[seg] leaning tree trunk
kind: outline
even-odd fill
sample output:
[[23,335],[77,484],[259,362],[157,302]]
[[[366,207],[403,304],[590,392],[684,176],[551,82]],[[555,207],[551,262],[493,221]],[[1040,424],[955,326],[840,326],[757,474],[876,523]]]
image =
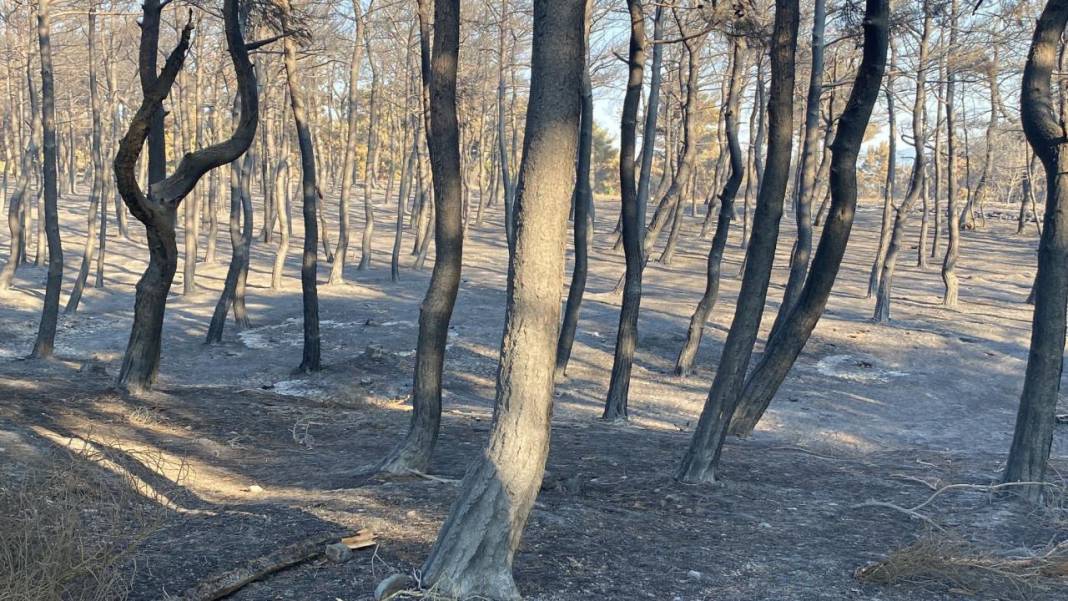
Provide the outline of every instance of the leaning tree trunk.
[[[304,88],[297,68],[296,43],[291,35],[287,35],[283,40],[284,63],[292,112],[301,160],[304,238],[301,272],[303,319],[303,350],[302,361],[298,370],[306,373],[320,371],[321,360],[317,282],[318,209],[319,203],[316,174],[316,163],[311,133],[306,117],[303,98]],[[278,0],[281,11],[281,26],[284,34],[290,32],[291,7],[288,0]]]
[[[158,372],[162,330],[167,297],[177,266],[175,231],[178,206],[207,172],[237,158],[252,144],[258,120],[258,100],[255,75],[241,31],[237,0],[224,0],[223,11],[228,52],[234,67],[241,106],[241,118],[232,136],[223,142],[185,155],[172,175],[150,185],[147,194],[140,188],[136,173],[137,163],[156,115],[170,91],[184,60],[192,28],[191,21],[183,28],[178,44],[159,75],[148,85],[143,102],[131,120],[128,131],[122,139],[113,164],[118,192],[135,217],[145,225],[150,258],[149,266],[137,284],[133,326],[118,378],[118,385],[134,392],[151,388]],[[146,46],[155,50],[159,40],[142,37],[142,60]],[[159,17],[150,15],[150,1],[145,3],[146,21]]]
[[243,287],[242,274],[249,261],[252,235],[253,231],[251,203],[246,201],[250,194],[248,189],[252,164],[251,155],[246,153],[244,158],[233,161],[230,166],[230,199],[229,228],[232,253],[223,288],[211,319],[206,338],[206,344],[217,344],[222,342],[227,313],[233,308],[234,318],[239,328],[246,328],[250,326],[243,304],[239,304],[237,300],[239,287]]
[[359,0],[354,0],[352,4],[355,23],[353,46],[350,62],[349,78],[347,127],[343,157],[340,195],[339,200],[339,225],[338,242],[329,278],[329,284],[339,284],[344,282],[344,268],[347,260],[350,232],[349,200],[354,170],[357,121],[358,84],[363,41],[364,24]]
[[[957,181],[956,174],[956,146],[954,105],[955,99],[956,71],[947,65],[945,106],[946,116],[946,139],[948,155],[947,160],[947,214],[946,218],[947,246],[941,273],[945,288],[943,307],[956,308],[958,304],[959,292],[959,284],[956,272],[956,265],[959,258],[959,240],[960,236]],[[957,41],[958,0],[953,0],[951,6],[949,48],[955,48]]]
[[809,86],[806,99],[805,130],[801,151],[798,181],[795,198],[795,217],[797,236],[791,255],[789,274],[782,302],[768,338],[774,338],[786,317],[796,304],[801,292],[809,264],[812,248],[812,223],[811,210],[816,180],[816,155],[819,138],[820,101],[823,89],[824,51],[824,36],[826,16],[825,0],[814,0],[812,39],[811,43],[812,53]]
[[742,93],[743,55],[743,40],[739,38],[731,41],[733,45],[727,103],[724,119],[730,162],[730,172],[720,197],[720,205],[717,226],[707,260],[706,288],[691,318],[685,342],[676,361],[675,370],[676,375],[687,375],[693,371],[693,366],[707,320],[718,299],[722,260],[728,242],[730,226],[734,213],[734,201],[740,187],[745,168],[744,163],[745,157],[741,149],[738,135],[739,119],[739,99]]
[[[389,473],[404,474],[413,471],[425,472],[429,465],[440,427],[443,366],[449,326],[461,278],[463,235],[462,177],[460,169],[460,150],[456,95],[460,37],[460,0],[435,0],[433,20],[433,49],[429,72],[423,72],[423,77],[429,79],[430,119],[427,137],[432,173],[436,259],[426,295],[421,305],[412,401],[413,411],[409,430],[404,440],[382,463],[381,469]],[[419,0],[419,16],[424,36],[429,33],[430,0]]]
[[890,64],[889,73],[886,79],[886,87],[885,92],[887,104],[888,124],[888,136],[887,169],[884,187],[884,195],[882,216],[879,241],[876,254],[870,271],[867,298],[875,296],[878,290],[884,264],[889,247],[894,221],[896,182],[896,145],[897,135],[895,113],[895,97],[894,82],[896,55],[894,43],[891,39],[890,46]]
[[102,145],[102,130],[100,102],[97,84],[96,57],[97,9],[95,3],[90,6],[88,16],[88,76],[91,118],[91,148],[92,178],[87,215],[87,231],[83,251],[81,265],[65,309],[68,314],[77,312],[88,278],[94,256],[97,239],[97,224],[100,202],[104,187],[104,169]]
[[[1024,71],[1021,98],[1021,122],[1028,141],[1043,163],[1047,176],[1047,203],[1039,251],[1030,350],[1013,440],[1002,478],[1003,482],[1040,482],[1044,480],[1051,447],[1062,372],[1066,329],[1066,304],[1068,300],[1068,144],[1065,130],[1052,108],[1051,75],[1055,67],[1057,50],[1068,22],[1068,0],[1050,0],[1038,19],[1028,60]],[[1042,496],[1043,486],[1035,484],[1023,487],[1028,499],[1037,500]]]
[[748,245],[744,275],[733,321],[724,345],[717,373],[691,443],[679,466],[676,478],[686,482],[712,482],[726,431],[738,400],[762,317],[775,253],[787,184],[789,178],[792,149],[795,64],[800,5],[794,0],[776,0],[774,27],[771,42],[771,79],[768,106],[768,145],[765,168],[762,173],[751,237]]
[[43,194],[44,219],[49,258],[45,296],[37,335],[31,356],[37,358],[48,358],[53,355],[63,274],[63,256],[59,225],[57,201],[58,197],[57,152],[54,81],[51,43],[50,0],[38,0],[37,24],[41,66],[42,100]]
[[628,60],[629,72],[621,119],[619,174],[620,179],[622,236],[625,256],[626,272],[609,389],[603,417],[607,419],[626,419],[630,378],[637,341],[637,324],[640,307],[644,258],[642,243],[644,216],[635,179],[635,159],[637,115],[642,86],[645,49],[644,17],[640,0],[627,0],[632,24]]
[[885,69],[889,36],[889,0],[867,0],[864,27],[863,57],[846,107],[840,119],[832,149],[831,182],[832,205],[801,295],[795,308],[781,326],[779,334],[767,347],[759,363],[747,379],[738,408],[731,420],[730,429],[732,434],[744,436],[751,432],[786,377],[822,315],[842,261],[853,223],[857,199],[856,166],[859,152]]
[[905,243],[905,229],[912,208],[927,186],[925,150],[926,142],[926,97],[925,80],[928,55],[928,43],[931,25],[931,15],[926,1],[923,8],[925,13],[917,60],[916,83],[912,113],[912,129],[914,149],[914,157],[910,182],[906,196],[897,208],[890,241],[881,268],[881,273],[878,279],[877,299],[873,319],[878,322],[890,321],[891,290],[898,257]]
[[[572,195],[574,242],[574,265],[558,341],[554,377],[558,382],[565,377],[575,338],[581,305],[587,283],[589,255],[592,234],[591,213],[593,198],[590,180],[593,128],[593,102],[589,63],[588,48],[585,48],[582,81],[582,101],[576,179]],[[585,18],[585,36],[588,40],[591,23],[592,2],[588,2]]]
[[368,61],[372,75],[369,104],[369,117],[367,139],[367,150],[365,160],[363,194],[363,201],[365,222],[361,240],[361,257],[358,270],[370,269],[372,258],[372,242],[375,225],[375,218],[373,198],[374,183],[377,175],[376,162],[378,140],[376,133],[378,122],[378,106],[377,99],[379,92],[379,84],[377,72],[370,51],[370,41],[366,41]]
[[559,325],[567,220],[578,137],[584,40],[584,0],[536,0],[534,4],[530,96],[516,198],[515,246],[509,260],[508,299],[501,348],[494,419],[488,446],[467,471],[459,494],[422,569],[421,583],[440,595],[452,598],[480,597],[501,600],[521,599],[512,576],[512,565],[521,535],[541,484],[548,452],[553,395],[553,368]]

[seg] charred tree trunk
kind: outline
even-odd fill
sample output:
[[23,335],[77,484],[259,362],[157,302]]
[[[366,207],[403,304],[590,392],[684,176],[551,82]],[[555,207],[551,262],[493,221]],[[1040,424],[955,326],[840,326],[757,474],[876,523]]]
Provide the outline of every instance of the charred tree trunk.
[[[621,199],[622,238],[624,245],[626,272],[609,389],[603,415],[604,419],[626,419],[631,370],[637,342],[637,325],[640,306],[644,257],[642,248],[644,221],[644,215],[635,179],[636,128],[638,108],[643,80],[646,44],[641,0],[628,0],[631,28],[628,59],[629,72],[621,119],[621,134],[619,168]],[[651,142],[651,138],[646,138],[646,144]]]
[[[589,49],[584,44],[583,56],[585,62],[582,75],[582,97],[576,178],[575,186],[572,195],[574,239],[574,265],[557,346],[554,380],[560,381],[565,377],[575,338],[581,305],[586,287],[591,239],[591,211],[593,196],[590,180],[593,128],[593,108],[592,85],[590,76]],[[590,36],[592,2],[586,2],[584,43]]]
[[347,124],[341,176],[341,186],[339,200],[339,223],[338,242],[329,278],[329,284],[339,284],[344,282],[344,268],[347,260],[350,234],[349,200],[354,170],[357,120],[358,83],[363,43],[364,24],[359,0],[354,0],[352,4],[354,13],[355,24],[353,46],[350,62],[349,74],[348,107]]
[[868,299],[877,294],[894,224],[896,181],[896,146],[897,132],[896,127],[894,77],[896,70],[896,54],[894,42],[891,38],[890,45],[890,58],[889,73],[886,79],[886,94],[888,121],[888,139],[887,170],[884,187],[884,198],[879,243],[870,273],[867,295]]
[[87,215],[87,231],[83,251],[81,265],[64,312],[70,314],[77,312],[88,278],[94,256],[97,239],[97,224],[100,202],[104,186],[104,164],[103,160],[101,110],[97,82],[96,60],[97,8],[95,4],[90,5],[88,16],[88,76],[90,103],[91,132],[91,150],[92,178]]
[[540,487],[548,454],[553,391],[554,348],[557,342],[570,185],[574,175],[580,113],[584,0],[534,1],[530,96],[516,198],[515,247],[509,261],[508,301],[501,347],[495,414],[488,446],[468,470],[459,494],[422,569],[422,584],[442,595],[458,598],[481,597],[500,600],[520,599],[512,574],[512,564],[524,527]]
[[[429,72],[424,72],[423,77],[429,79],[430,109],[430,129],[426,135],[430,157],[434,195],[436,260],[426,295],[421,305],[413,389],[413,413],[407,437],[383,462],[381,470],[404,475],[412,470],[426,472],[429,465],[440,427],[443,366],[449,326],[461,278],[463,235],[462,182],[456,92],[460,37],[460,0],[434,0],[433,53],[428,59]],[[419,15],[424,37],[429,32],[430,0],[419,0]]]
[[738,409],[730,423],[730,433],[745,436],[751,432],[786,377],[822,315],[842,261],[853,223],[857,198],[856,167],[859,152],[885,69],[889,36],[889,0],[867,0],[864,24],[863,58],[846,107],[840,119],[832,150],[831,182],[832,206],[809,271],[802,293],[794,310],[782,325],[779,334],[765,351],[758,365],[746,380]]
[[891,237],[882,265],[881,273],[878,279],[877,299],[873,319],[878,322],[890,321],[891,290],[897,259],[905,242],[905,228],[912,208],[927,186],[925,149],[926,145],[926,93],[925,82],[928,53],[928,43],[932,19],[925,1],[923,26],[919,45],[916,74],[916,83],[912,113],[912,130],[914,149],[914,157],[909,188],[895,215]]
[[[960,237],[957,180],[956,175],[956,143],[954,105],[955,99],[956,71],[947,65],[945,106],[946,118],[947,165],[947,212],[946,225],[948,242],[941,273],[945,288],[943,307],[956,308],[958,304],[959,288],[956,266],[959,256]],[[958,0],[953,0],[951,4],[949,48],[955,48],[957,41]]]
[[[319,211],[319,196],[316,172],[316,161],[311,132],[305,113],[304,100],[304,90],[297,67],[296,43],[292,36],[283,37],[284,64],[291,106],[301,160],[304,237],[301,271],[304,340],[302,360],[298,370],[306,373],[319,371],[321,367],[319,312],[317,289],[317,249],[319,233],[317,218]],[[291,8],[288,0],[278,0],[282,11],[282,28],[284,34],[290,31]]]
[[[1056,65],[1056,54],[1068,21],[1068,0],[1050,0],[1038,19],[1027,63],[1024,71],[1021,98],[1021,120],[1026,137],[1045,168],[1047,184],[1047,202],[1042,236],[1040,241],[1030,350],[1013,440],[1002,478],[1003,482],[1040,482],[1044,480],[1051,447],[1063,364],[1068,296],[1068,145],[1064,128],[1052,108],[1051,75]],[[1026,497],[1037,501],[1042,495],[1043,486],[1037,484],[1024,487]]]
[[[175,230],[177,210],[182,200],[206,173],[237,158],[252,144],[258,120],[258,100],[255,75],[241,31],[237,0],[224,0],[223,10],[228,53],[234,66],[241,103],[241,119],[232,136],[223,142],[185,155],[172,175],[150,185],[147,194],[142,191],[136,177],[137,161],[163,101],[167,96],[182,65],[188,47],[192,26],[189,22],[182,31],[178,45],[168,58],[163,70],[147,88],[144,99],[120,144],[114,163],[118,192],[135,217],[145,225],[150,257],[149,266],[137,284],[133,326],[118,379],[118,386],[137,392],[152,387],[158,371],[163,322],[167,298],[177,265]],[[159,39],[142,38],[142,59],[146,47],[155,48]],[[146,1],[146,19],[150,9]]]
[[728,242],[730,225],[734,214],[734,200],[740,187],[745,168],[744,164],[745,158],[740,146],[738,133],[739,125],[739,100],[742,93],[743,59],[742,43],[740,39],[732,41],[731,75],[729,80],[727,104],[724,119],[730,162],[730,172],[721,194],[717,226],[707,260],[706,288],[691,318],[685,342],[676,361],[675,368],[676,375],[684,376],[692,372],[694,363],[708,318],[718,299],[722,259]]
[[57,137],[55,115],[55,94],[51,42],[50,0],[38,0],[37,11],[37,29],[41,64],[42,104],[43,192],[44,228],[46,232],[49,258],[45,296],[37,335],[31,356],[35,358],[48,358],[53,355],[63,274],[63,254],[59,226],[58,210]]
[[799,174],[795,198],[795,217],[797,236],[791,255],[789,275],[782,302],[768,338],[773,339],[800,296],[808,268],[812,250],[812,221],[811,210],[816,177],[816,155],[819,137],[820,102],[823,88],[824,36],[826,16],[825,0],[814,0],[814,6],[811,48],[812,52],[809,87],[807,92],[803,142],[800,154]]
[[744,275],[733,321],[725,343],[715,378],[692,441],[678,469],[676,477],[685,482],[712,482],[726,431],[736,406],[761,321],[773,264],[790,167],[792,149],[795,64],[799,17],[799,4],[794,0],[776,0],[774,27],[771,40],[771,80],[768,107],[768,150],[757,199],[753,228],[747,251]]

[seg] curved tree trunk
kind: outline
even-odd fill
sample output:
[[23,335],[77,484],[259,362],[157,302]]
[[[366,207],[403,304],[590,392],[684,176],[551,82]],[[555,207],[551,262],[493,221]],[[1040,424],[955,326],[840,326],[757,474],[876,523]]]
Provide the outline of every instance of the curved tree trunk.
[[521,599],[512,576],[512,562],[541,483],[548,453],[553,393],[554,350],[558,334],[570,184],[574,175],[580,113],[580,95],[584,45],[583,24],[584,0],[535,0],[530,96],[533,100],[528,109],[516,201],[515,246],[509,261],[508,298],[498,373],[496,406],[488,446],[468,470],[456,500],[422,569],[422,584],[440,595],[453,598],[481,597],[499,600]]
[[[566,370],[572,351],[576,333],[580,309],[586,286],[588,272],[589,250],[592,240],[591,210],[593,198],[590,180],[593,127],[593,102],[588,49],[584,59],[582,78],[582,98],[576,178],[572,196],[574,239],[574,265],[557,346],[554,379],[560,382],[566,375]],[[585,17],[585,35],[588,40],[591,24],[592,2],[587,2]]]
[[[316,175],[316,161],[311,132],[305,113],[303,97],[304,91],[296,61],[296,43],[290,35],[283,38],[283,62],[285,69],[293,118],[296,129],[301,162],[304,233],[304,240],[301,269],[303,319],[303,349],[302,360],[298,370],[307,373],[321,370],[321,358],[319,322],[319,309],[317,291],[317,250],[319,231],[317,220],[319,212],[320,198]],[[291,8],[288,0],[278,0],[282,11],[282,32],[290,31]]]
[[37,358],[48,358],[53,355],[63,274],[63,253],[59,227],[58,208],[57,139],[55,113],[55,95],[51,43],[50,0],[38,0],[37,15],[37,29],[41,64],[42,104],[43,192],[44,228],[47,236],[48,254],[48,266],[46,286],[41,318],[33,350],[31,356]]
[[373,195],[375,180],[377,173],[376,163],[378,144],[377,129],[379,117],[378,109],[379,81],[373,58],[370,51],[370,40],[365,36],[368,60],[372,76],[369,104],[369,116],[367,140],[367,149],[364,172],[364,188],[363,186],[365,223],[361,241],[361,257],[358,269],[365,270],[371,268],[372,256],[372,244],[375,222]]
[[[430,129],[426,136],[433,173],[436,258],[432,275],[420,312],[413,389],[413,412],[407,436],[382,463],[381,470],[404,475],[412,470],[425,472],[429,466],[440,427],[443,367],[449,326],[461,278],[463,240],[463,213],[459,134],[456,95],[457,67],[459,60],[460,28],[460,0],[435,0],[433,23],[433,56],[425,56],[423,78],[429,81]],[[419,0],[419,16],[423,39],[429,35],[430,0]]]
[[914,157],[909,188],[895,215],[891,238],[883,261],[881,273],[878,279],[877,299],[873,319],[878,322],[890,321],[891,290],[897,259],[905,242],[905,228],[912,208],[927,186],[925,149],[926,143],[926,91],[925,87],[926,67],[928,56],[928,44],[932,17],[925,1],[923,27],[919,45],[916,74],[916,84],[912,114],[912,130],[914,149]]
[[803,144],[801,150],[798,181],[795,200],[795,217],[797,236],[791,255],[788,278],[782,302],[768,337],[772,340],[799,298],[808,268],[812,249],[812,220],[811,211],[816,179],[816,155],[819,138],[820,101],[823,87],[824,53],[824,35],[826,16],[825,0],[815,0],[814,5],[811,50],[812,54],[809,85],[807,94]]
[[718,299],[722,259],[728,242],[730,226],[734,213],[734,200],[740,187],[744,171],[744,155],[741,149],[738,135],[739,119],[739,99],[742,94],[743,48],[741,40],[732,40],[731,75],[728,86],[728,95],[724,120],[730,160],[730,172],[720,197],[720,206],[717,226],[707,260],[707,273],[705,290],[690,320],[686,340],[676,361],[675,368],[676,375],[686,375],[692,372],[694,363],[708,318]]
[[744,275],[733,321],[725,343],[716,375],[693,438],[677,470],[676,477],[683,482],[713,482],[726,430],[736,406],[763,314],[779,230],[787,184],[789,178],[792,149],[795,64],[800,9],[796,1],[776,0],[774,27],[771,40],[771,79],[768,106],[768,151],[758,193],[752,234],[748,245]]
[[744,436],[750,433],[786,377],[822,315],[842,261],[853,223],[857,198],[856,167],[859,152],[885,69],[889,36],[889,0],[866,0],[863,58],[845,110],[841,116],[832,149],[831,182],[832,205],[798,303],[781,327],[779,334],[765,351],[759,363],[747,379],[738,408],[730,422],[730,433]]
[[329,284],[339,284],[344,282],[344,268],[347,260],[350,234],[349,200],[354,170],[357,121],[358,83],[363,43],[364,24],[359,0],[353,0],[352,4],[354,13],[355,24],[353,46],[350,60],[346,133],[341,174],[339,202],[339,222],[338,241],[329,278]]
[[896,70],[896,54],[894,42],[890,41],[890,63],[885,92],[887,104],[888,124],[888,141],[887,170],[884,187],[884,199],[879,242],[876,254],[870,272],[867,294],[868,298],[875,296],[878,290],[894,224],[896,181],[896,143],[897,135],[895,113],[895,100],[894,77]]
[[92,178],[87,215],[87,230],[80,268],[64,312],[70,314],[77,312],[88,278],[94,256],[97,239],[97,225],[100,202],[104,185],[104,170],[102,144],[102,129],[100,103],[97,84],[96,59],[97,52],[96,47],[97,8],[95,3],[90,5],[88,16],[88,74],[91,120],[91,148]]
[[[947,134],[946,139],[948,155],[947,160],[947,206],[946,225],[948,242],[941,273],[945,288],[943,307],[954,308],[958,305],[959,285],[955,267],[959,257],[959,236],[960,238],[957,180],[956,176],[955,117],[954,112],[956,71],[947,65],[945,105]],[[958,0],[953,0],[950,9],[950,35],[949,48],[955,48],[957,41]]]
[[[178,44],[169,57],[163,70],[146,88],[145,97],[120,144],[114,163],[114,172],[118,190],[124,202],[137,219],[145,225],[150,257],[149,267],[138,282],[131,334],[117,382],[118,386],[135,392],[151,388],[158,372],[162,329],[167,297],[177,265],[175,229],[178,206],[200,179],[212,169],[236,159],[252,144],[258,120],[258,100],[255,75],[241,31],[237,0],[224,0],[223,9],[228,52],[235,70],[241,107],[241,118],[232,136],[223,142],[185,155],[172,175],[150,185],[147,196],[141,189],[135,172],[138,160],[154,119],[171,88],[184,60],[192,28],[191,22],[183,28]],[[154,50],[159,40],[142,37],[142,61],[146,47]],[[159,10],[158,3],[145,2],[145,21],[152,21],[151,10]]]
[[[1063,365],[1068,297],[1068,144],[1063,127],[1052,109],[1051,76],[1056,64],[1056,54],[1068,21],[1068,0],[1050,0],[1038,19],[1029,57],[1024,71],[1021,99],[1021,120],[1028,142],[1042,161],[1047,175],[1047,202],[1043,232],[1040,240],[1035,300],[1029,356],[1013,440],[1002,478],[1002,482],[1040,482],[1044,480],[1051,447]],[[1033,500],[1041,499],[1043,487],[1039,485],[1024,486],[1026,496]]]
[[628,60],[629,72],[621,119],[619,174],[620,178],[622,237],[624,245],[626,272],[609,389],[603,417],[607,419],[626,419],[627,405],[633,358],[637,342],[637,324],[641,298],[643,258],[642,247],[644,216],[635,178],[635,160],[637,115],[642,86],[645,51],[644,17],[640,0],[627,0],[631,21],[631,31]]

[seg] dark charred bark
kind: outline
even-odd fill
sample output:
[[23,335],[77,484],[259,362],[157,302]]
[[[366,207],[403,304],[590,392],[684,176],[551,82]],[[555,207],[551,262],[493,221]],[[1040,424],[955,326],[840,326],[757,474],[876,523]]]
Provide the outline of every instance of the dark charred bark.
[[774,343],[767,348],[757,366],[747,379],[738,409],[731,420],[730,433],[744,436],[750,433],[786,377],[822,315],[842,261],[853,223],[857,198],[856,165],[858,155],[885,69],[889,36],[889,0],[866,0],[863,57],[848,101],[840,119],[832,148],[831,181],[832,205],[801,295],[795,308],[784,322]]
[[768,106],[768,151],[758,193],[754,222],[746,256],[744,275],[733,321],[725,343],[715,378],[692,441],[679,466],[676,477],[685,482],[713,482],[726,430],[736,407],[761,321],[772,269],[790,168],[792,149],[795,64],[799,18],[799,4],[794,0],[776,0],[774,26],[771,41],[771,79]]
[[[433,175],[436,261],[426,295],[421,305],[413,389],[413,413],[407,437],[383,462],[381,469],[386,472],[404,474],[412,470],[426,472],[429,465],[440,427],[443,367],[449,326],[461,279],[463,235],[462,181],[456,95],[460,37],[460,0],[434,0],[433,47],[429,76],[430,112],[430,130],[426,135]],[[421,25],[429,19],[430,0],[419,0]]]
[[717,226],[707,260],[707,273],[705,290],[691,318],[685,342],[676,361],[675,368],[676,375],[687,375],[692,372],[694,363],[708,318],[717,301],[721,274],[722,259],[728,242],[730,226],[734,213],[734,200],[740,187],[744,172],[744,155],[741,149],[738,135],[741,89],[743,85],[742,77],[744,70],[741,40],[733,40],[732,44],[731,75],[728,86],[728,95],[724,120],[729,153],[730,169],[728,178],[720,195],[720,205]]
[[37,11],[37,28],[41,67],[42,100],[43,198],[43,219],[48,248],[48,266],[45,295],[39,327],[31,356],[35,358],[48,358],[53,355],[63,274],[63,254],[59,226],[58,209],[57,136],[55,116],[55,94],[51,43],[50,0],[38,0]]
[[574,239],[574,264],[557,347],[554,379],[560,381],[565,377],[575,338],[581,305],[585,291],[588,273],[589,251],[592,240],[591,208],[593,203],[593,197],[590,179],[593,129],[593,101],[588,48],[585,44],[590,32],[592,2],[587,2],[585,17],[585,34],[583,56],[585,62],[582,75],[582,97],[576,178],[572,196]]
[[[301,181],[304,230],[304,241],[301,266],[303,321],[303,355],[298,370],[305,373],[319,371],[321,367],[319,312],[317,289],[317,248],[319,240],[318,214],[320,197],[316,174],[316,161],[311,132],[306,116],[303,97],[304,91],[297,65],[295,39],[287,35],[283,40],[283,55],[291,108],[296,131],[301,163]],[[284,33],[291,31],[291,8],[288,0],[278,0],[282,11],[282,28]]]
[[[1050,0],[1038,20],[1023,76],[1021,99],[1021,122],[1029,143],[1046,168],[1047,198],[1043,232],[1040,240],[1030,350],[1013,440],[1002,478],[1002,482],[1040,482],[1044,480],[1051,447],[1063,364],[1068,296],[1068,144],[1065,131],[1053,109],[1051,76],[1056,64],[1056,55],[1068,21],[1068,0]],[[1036,501],[1042,496],[1043,486],[1035,484],[1024,487],[1026,497]]]
[[640,307],[644,256],[642,246],[644,218],[635,178],[636,131],[638,107],[642,86],[646,44],[641,0],[628,0],[631,28],[628,59],[629,72],[621,119],[621,133],[619,169],[621,198],[622,237],[624,245],[626,272],[609,389],[603,415],[604,419],[626,419],[631,370],[637,342],[637,324]]
[[509,260],[508,299],[501,349],[494,419],[488,446],[468,469],[459,494],[422,569],[422,584],[437,594],[455,598],[480,597],[499,600],[520,599],[512,574],[512,562],[540,486],[548,453],[553,394],[553,365],[559,326],[567,220],[578,138],[583,42],[584,0],[534,1],[530,96],[516,198],[515,247]]
[[[136,176],[137,163],[157,112],[167,96],[182,65],[188,46],[193,24],[188,23],[182,31],[178,45],[168,58],[163,70],[151,85],[120,144],[114,163],[117,188],[124,202],[137,219],[145,225],[150,257],[149,266],[137,284],[133,326],[118,379],[118,386],[134,391],[151,388],[158,372],[163,321],[167,298],[177,265],[175,230],[177,209],[199,180],[212,169],[236,159],[252,144],[258,120],[258,100],[255,75],[241,31],[237,0],[224,0],[223,10],[228,51],[235,70],[241,106],[241,119],[232,136],[223,142],[185,155],[171,175],[150,185],[147,194],[142,191]],[[145,45],[154,49],[157,40],[142,38]]]
[[916,74],[916,82],[912,115],[912,130],[914,149],[914,157],[909,187],[905,197],[897,208],[894,220],[891,237],[881,268],[881,273],[878,279],[877,299],[873,319],[878,322],[890,321],[891,290],[897,260],[905,242],[905,230],[912,208],[927,186],[925,149],[926,145],[926,67],[928,56],[928,46],[932,17],[925,1],[923,27],[919,44]]

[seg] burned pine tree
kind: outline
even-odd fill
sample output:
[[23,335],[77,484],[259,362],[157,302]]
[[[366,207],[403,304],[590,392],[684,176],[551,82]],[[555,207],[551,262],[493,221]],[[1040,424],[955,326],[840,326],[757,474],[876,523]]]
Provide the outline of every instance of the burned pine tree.
[[822,315],[841,264],[854,220],[857,198],[856,165],[860,149],[885,70],[889,37],[889,0],[867,0],[865,10],[863,55],[850,96],[840,119],[832,147],[830,191],[832,198],[828,216],[802,292],[794,309],[781,326],[778,335],[768,344],[758,364],[747,378],[736,410],[730,420],[730,433],[747,436],[752,431],[792,367]]
[[183,27],[178,44],[168,57],[162,71],[157,75],[153,72],[158,39],[159,3],[145,2],[145,23],[156,22],[155,35],[151,35],[151,28],[142,28],[140,61],[142,80],[148,79],[143,100],[120,143],[113,166],[118,192],[133,215],[146,227],[150,262],[136,287],[133,325],[118,378],[118,386],[134,392],[152,388],[158,372],[162,334],[167,298],[177,267],[177,248],[175,230],[178,206],[203,176],[211,170],[237,159],[252,144],[258,121],[258,98],[255,74],[241,29],[238,0],[224,0],[223,13],[227,48],[236,76],[241,108],[239,123],[230,138],[214,145],[185,154],[173,173],[156,181],[152,180],[153,168],[162,167],[154,161],[150,143],[150,183],[146,192],[137,181],[137,163],[150,132],[159,131],[163,100],[167,97],[182,66],[193,29],[191,20]]
[[717,372],[691,443],[679,466],[676,477],[685,482],[712,482],[726,430],[738,401],[762,317],[771,273],[790,168],[792,150],[795,61],[799,20],[799,3],[788,0],[777,0],[775,4],[775,18],[771,40],[771,80],[768,104],[768,151],[758,193],[753,228],[746,255],[743,279],[732,324],[725,342]]
[[1023,77],[1021,97],[1021,121],[1027,140],[1045,167],[1047,192],[1046,209],[1038,256],[1038,273],[1034,287],[1034,307],[1029,355],[1012,444],[1002,477],[1003,482],[1029,482],[1024,488],[1029,499],[1041,499],[1048,458],[1050,454],[1063,365],[1068,297],[1068,135],[1054,111],[1051,77],[1057,63],[1057,53],[1068,22],[1068,0],[1051,0],[1045,7],[1037,22]]
[[[458,496],[421,571],[421,584],[439,595],[458,598],[481,597],[500,600],[521,598],[512,575],[512,562],[542,481],[548,452],[553,396],[553,371],[559,324],[568,213],[579,133],[584,41],[583,18],[586,0],[534,0],[530,95],[515,204],[515,245],[509,259],[506,313],[498,369],[497,396],[489,444],[467,471]],[[641,19],[639,0],[630,0],[632,23]],[[640,38],[630,48],[642,47]]]
[[[424,56],[429,72],[423,71],[428,80],[430,101],[427,143],[430,156],[434,194],[434,236],[437,256],[426,294],[420,306],[419,329],[413,387],[413,412],[408,434],[381,464],[382,471],[399,474],[427,470],[440,428],[443,369],[449,326],[460,283],[463,245],[463,212],[459,131],[456,94],[460,39],[460,0],[434,0],[432,56]],[[420,24],[429,23],[430,0],[419,0]],[[424,40],[429,32],[423,30]]]

